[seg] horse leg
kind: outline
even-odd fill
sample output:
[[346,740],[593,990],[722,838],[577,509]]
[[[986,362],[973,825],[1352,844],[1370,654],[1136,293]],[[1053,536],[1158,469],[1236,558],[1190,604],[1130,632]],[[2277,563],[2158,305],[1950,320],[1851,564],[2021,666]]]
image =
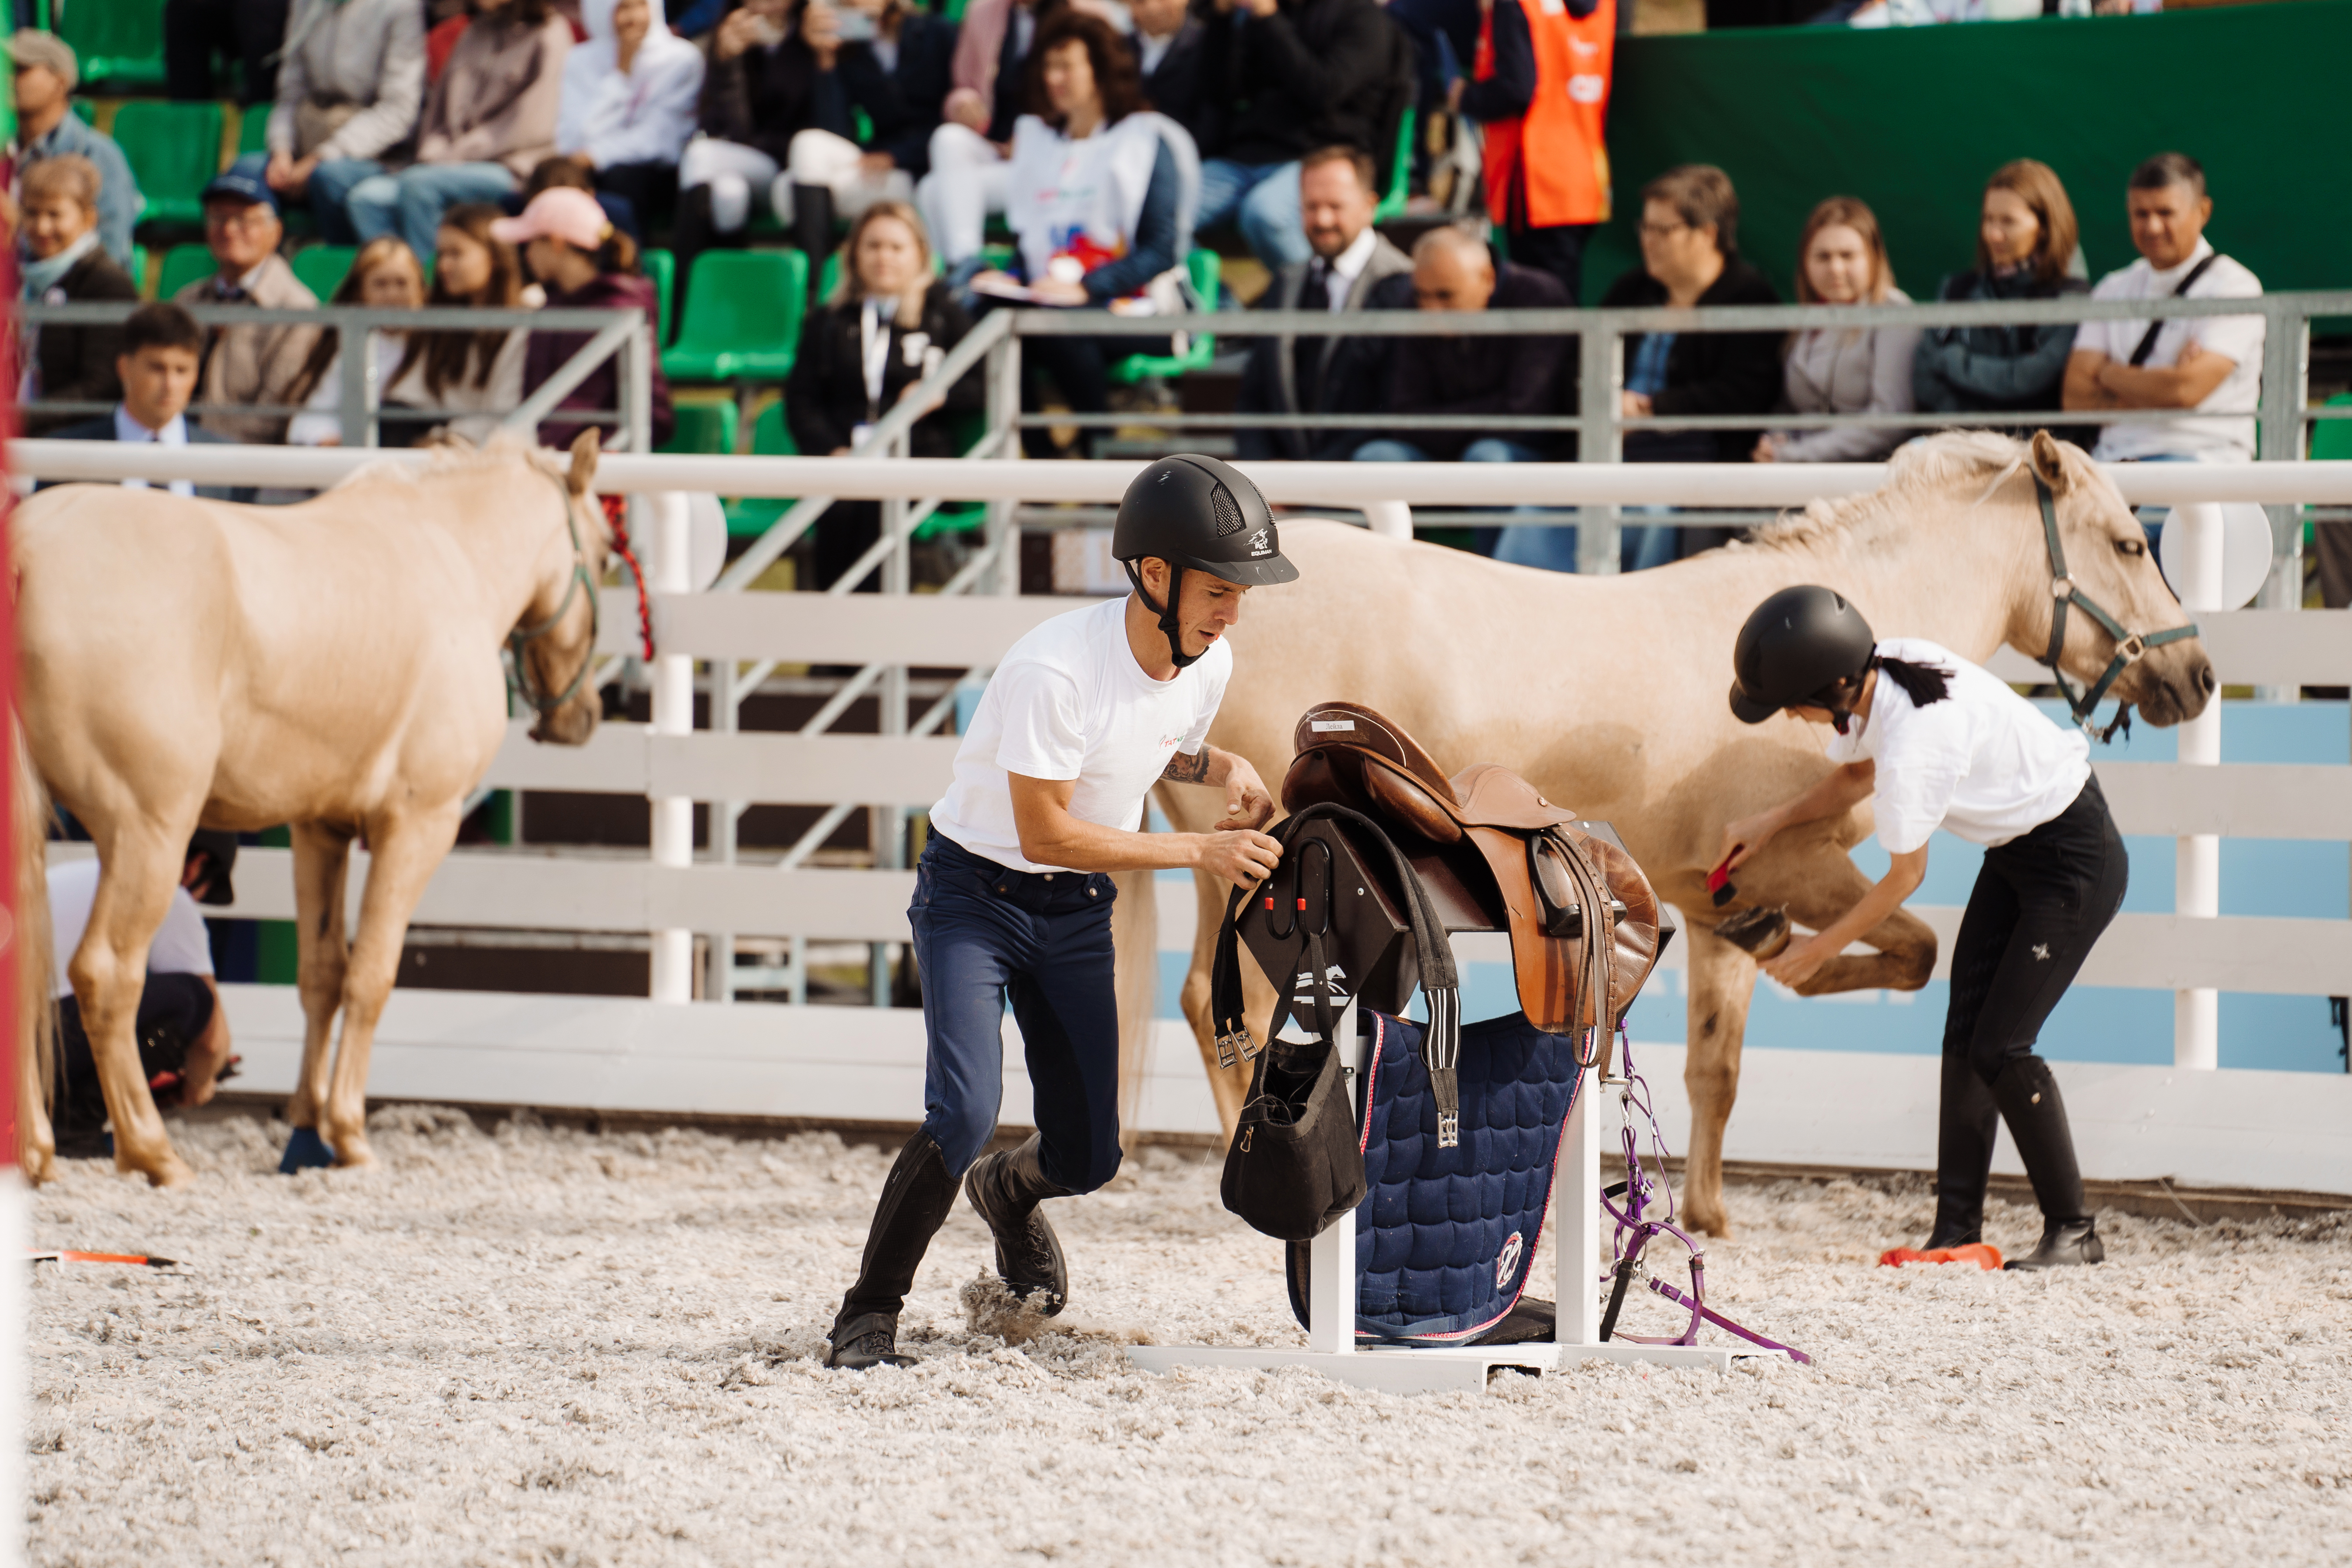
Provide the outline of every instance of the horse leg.
[[341,1004],[350,956],[345,927],[346,889],[352,833],[347,829],[322,823],[302,823],[291,826],[298,939],[298,985],[305,1018],[304,1051],[297,1088],[286,1110],[290,1127],[315,1131],[328,1091],[329,1048],[335,1013]]
[[[1875,989],[1918,990],[1932,975],[1937,949],[1935,931],[1917,916],[1899,907],[1860,940],[1874,951],[1865,954],[1843,953],[1829,960],[1796,990],[1806,996]],[[1790,920],[1818,931],[1834,921],[1862,899],[1872,884],[1843,852],[1808,858],[1805,879],[1792,890],[1788,901]]]
[[1729,1237],[1731,1230],[1722,1195],[1722,1152],[1724,1134],[1737,1093],[1745,1028],[1757,967],[1748,953],[1686,916],[1689,987],[1685,1085],[1692,1112],[1682,1210],[1692,1226],[1716,1236]]
[[352,948],[341,996],[341,1032],[319,1129],[343,1168],[373,1163],[365,1134],[366,1087],[373,1035],[394,984],[410,916],[433,871],[452,847],[459,822],[460,801],[453,799],[434,812],[383,817],[367,824],[373,858],[362,900],[359,929]]
[[173,831],[162,824],[145,819],[116,824],[100,840],[101,874],[86,933],[68,967],[111,1124],[118,1172],[143,1173],[158,1188],[193,1183],[194,1173],[173,1149],[142,1068],[136,1037],[136,1016],[143,990],[148,949],[168,910],[179,879],[189,827]]

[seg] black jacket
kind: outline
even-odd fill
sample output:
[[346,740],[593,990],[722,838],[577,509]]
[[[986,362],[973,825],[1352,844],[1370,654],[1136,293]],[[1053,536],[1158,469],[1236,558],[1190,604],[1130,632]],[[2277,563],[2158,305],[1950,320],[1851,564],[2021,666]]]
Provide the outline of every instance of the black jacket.
[[[1948,413],[2006,409],[2041,411],[2059,408],[2064,369],[2077,331],[2073,323],[2032,325],[1931,328],[1923,334],[1914,359],[1914,388],[1916,406],[1925,413]],[[1945,300],[2046,299],[2087,292],[2087,282],[2068,276],[2045,283],[2026,269],[2004,276],[1973,271],[1945,277],[1937,296]]]
[[[1570,340],[1557,335],[1525,333],[1507,336],[1412,337],[1389,340],[1382,408],[1391,414],[1536,416],[1559,412],[1559,380]],[[1496,283],[1487,309],[1566,309],[1570,305],[1563,284],[1549,273],[1504,262],[1496,267]],[[1456,460],[1480,430],[1399,430],[1395,435],[1440,460]],[[1415,309],[1412,276],[1408,272],[1385,279],[1370,295],[1371,309]],[[1540,433],[1504,432],[1507,438],[1536,446],[1549,444]]]
[[[118,438],[112,413],[87,418],[47,432],[46,439],[115,442]],[[251,503],[257,493],[253,487],[222,487],[198,486],[195,493],[200,499]],[[238,445],[236,440],[197,425],[192,419],[186,421],[186,433],[189,445]],[[45,481],[36,486],[37,489],[46,489],[64,481]]]
[[[872,422],[895,406],[904,388],[919,381],[924,374],[920,349],[909,364],[905,323],[892,323],[882,398],[869,403],[864,378],[859,303],[846,300],[824,306],[807,320],[786,389],[786,416],[797,447],[805,456],[824,456],[850,445],[854,426]],[[919,458],[946,458],[958,456],[950,416],[980,410],[985,392],[978,367],[956,382],[942,408],[921,418],[912,431],[911,454]],[[971,330],[972,322],[945,281],[934,281],[926,293],[919,328],[931,350],[949,351]]]
[[1276,15],[1262,19],[1240,8],[1205,17],[1206,54],[1203,68],[1210,97],[1226,107],[1228,121],[1217,144],[1202,152],[1254,166],[1288,162],[1317,147],[1340,143],[1370,152],[1383,169],[1391,158],[1398,120],[1413,91],[1412,46],[1376,0],[1281,0]]
[[839,51],[837,70],[849,102],[865,110],[875,130],[867,150],[890,153],[897,167],[917,179],[928,172],[929,139],[940,122],[940,109],[952,85],[950,68],[959,29],[955,24],[917,10],[902,13],[895,68],[886,70],[869,44],[851,44]]
[[[1200,19],[1189,16],[1160,58],[1159,66],[1142,79],[1146,98],[1152,108],[1182,125],[1203,153],[1215,144],[1216,107],[1206,79],[1207,30]],[[1129,41],[1139,62],[1143,53],[1141,34],[1130,35]]]
[[773,48],[750,47],[731,60],[710,59],[698,102],[699,127],[711,136],[760,150],[781,165],[787,163],[790,140],[802,130],[816,128],[849,138],[854,130],[840,69],[822,70],[797,31]]
[[[1337,335],[1319,339],[1261,338],[1252,343],[1235,405],[1237,411],[1250,413],[1370,415],[1381,408],[1389,340],[1365,335]],[[1235,433],[1238,454],[1244,460],[1346,460],[1374,431],[1244,426]],[[1381,237],[1351,290],[1346,311],[1370,310],[1372,295],[1385,279],[1411,272],[1410,259]],[[1310,262],[1284,267],[1257,301],[1258,310],[1296,310],[1314,264]],[[1302,387],[1297,374],[1302,357],[1311,368],[1312,384]]]
[[[122,329],[114,325],[48,323],[39,328],[36,348],[41,399],[47,401],[118,402],[122,395],[115,363],[121,351]],[[139,298],[136,285],[100,247],[84,257],[43,297],[49,302],[133,301]],[[85,422],[89,416],[73,413],[42,415],[26,412],[23,430],[27,437],[55,436],[62,426]]]
[[[1781,335],[1775,333],[1685,332],[1677,334],[1667,357],[1664,390],[1653,397],[1653,410],[1659,415],[1723,415],[1767,413],[1775,407],[1782,385]],[[1776,290],[1758,269],[1735,255],[1728,258],[1721,275],[1696,301],[1701,307],[1781,303]],[[1638,268],[1624,273],[1612,284],[1601,302],[1602,309],[1660,307],[1669,302],[1666,287]],[[1758,438],[1755,431],[1712,431],[1716,461],[1747,461]],[[1633,333],[1625,340],[1624,361],[1630,369],[1644,335]],[[1627,456],[1639,461],[1639,447],[1655,442],[1636,440],[1651,433],[1638,432],[1627,436]],[[1694,431],[1675,445],[1699,445],[1689,437],[1709,433]]]

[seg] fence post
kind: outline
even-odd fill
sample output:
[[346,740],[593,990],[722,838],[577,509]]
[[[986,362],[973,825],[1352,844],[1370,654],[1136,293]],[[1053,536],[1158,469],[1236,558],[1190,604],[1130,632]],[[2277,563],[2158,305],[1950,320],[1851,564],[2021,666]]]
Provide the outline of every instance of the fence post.
[[[656,593],[686,593],[691,585],[688,506],[682,492],[661,492],[650,498],[654,527],[650,587]],[[651,728],[656,735],[684,734],[692,731],[694,698],[693,660],[685,656],[660,654],[652,661]],[[655,1001],[686,1003],[692,998],[692,932],[686,928],[665,928],[651,932],[650,992]],[[652,861],[658,868],[688,868],[693,860],[692,800],[686,797],[659,797],[652,801]]]
[[[738,668],[733,658],[713,660],[710,667],[709,730],[730,734],[739,729]],[[731,931],[709,932],[708,966],[704,994],[707,998],[723,1004],[732,1004],[734,963]],[[717,800],[709,803],[709,837],[714,859],[721,864],[733,864],[736,858],[739,804],[733,801]]]
[[[2221,607],[2225,531],[2221,509],[2208,502],[2177,507],[2172,525],[2185,531],[2184,546],[2174,558],[2179,568],[2176,586],[2183,605],[2195,614]],[[2176,915],[2210,919],[2219,915],[2219,837],[2210,835],[2181,836],[2176,845]],[[2175,1063],[2180,1068],[2211,1069],[2218,1067],[2218,991],[2210,988],[2176,989]],[[2213,766],[2221,763],[2221,731],[2223,706],[2218,693],[2200,717],[2177,726],[2179,761],[2185,764]]]
[[[996,442],[992,454],[1004,459],[1023,457],[1017,421],[1021,406],[1021,351],[1018,334],[1010,332],[989,352],[985,363],[985,426]],[[1014,521],[1018,500],[1008,498],[987,501],[985,530],[988,547],[996,552],[993,572],[993,592],[999,595],[1018,595],[1021,583],[1021,533]]]
[[373,418],[373,335],[371,331],[341,330],[339,333],[338,382],[338,408],[341,444],[350,449],[377,445]]
[[[1580,388],[1579,461],[1616,463],[1622,453],[1622,434],[1617,425],[1622,377],[1622,341],[1612,318],[1596,311],[1587,313],[1585,324],[1579,335]],[[1585,506],[1578,510],[1578,572],[1582,574],[1615,574],[1620,569],[1620,531],[1616,506]]]
[[[2267,325],[2260,392],[2259,457],[2263,462],[2301,460],[2305,451],[2305,423],[2302,416],[2306,404],[2310,319],[2300,307],[2283,302],[2273,307]],[[2294,610],[2302,608],[2305,581],[2303,507],[2273,504],[2267,509],[2273,537],[2273,570],[2257,596],[2258,608]],[[2299,701],[2299,685],[2258,687],[2257,700],[2278,702]]]
[[[911,588],[910,555],[912,541],[902,533],[909,501],[895,497],[881,501],[882,538],[895,542],[881,565],[882,593],[902,602]],[[890,801],[870,807],[874,864],[877,869],[903,868],[907,813],[901,805]],[[894,663],[886,668],[878,683],[879,732],[886,736],[903,736],[907,733],[908,666]],[[872,1005],[890,1006],[896,943],[872,943],[869,982]],[[903,432],[890,440],[886,456],[903,459],[910,455],[910,437]]]

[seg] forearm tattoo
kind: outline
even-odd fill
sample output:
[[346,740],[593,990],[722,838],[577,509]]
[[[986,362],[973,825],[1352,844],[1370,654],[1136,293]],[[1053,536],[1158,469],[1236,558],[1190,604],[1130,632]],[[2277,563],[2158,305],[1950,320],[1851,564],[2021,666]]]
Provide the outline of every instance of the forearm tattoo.
[[1180,752],[1172,753],[1160,776],[1162,781],[1199,784],[1207,783],[1211,765],[1211,750],[1204,745],[1198,754],[1189,756]]

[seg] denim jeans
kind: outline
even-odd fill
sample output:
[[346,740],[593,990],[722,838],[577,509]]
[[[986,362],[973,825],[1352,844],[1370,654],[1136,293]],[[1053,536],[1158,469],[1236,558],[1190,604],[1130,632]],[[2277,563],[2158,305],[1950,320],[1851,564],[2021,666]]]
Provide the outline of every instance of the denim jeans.
[[389,233],[404,240],[423,262],[433,259],[440,216],[448,206],[469,202],[495,202],[518,187],[516,178],[504,165],[488,162],[449,164],[416,164],[394,174],[375,174],[350,186],[344,206],[356,238],[362,244]]
[[1270,268],[1307,262],[1313,254],[1304,234],[1299,185],[1300,166],[1297,162],[1252,165],[1220,158],[1202,163],[1200,204],[1194,223],[1201,232],[1232,219],[1255,256]]
[[[372,160],[341,160],[320,163],[314,168],[305,196],[323,243],[353,247],[360,242],[346,210],[350,190],[363,180],[383,174],[383,164]],[[232,163],[232,172],[263,179],[270,157],[267,152],[258,152],[242,155]]]
[[[1478,552],[1519,563],[1574,572],[1576,529],[1521,525],[1475,530]],[[1478,463],[1519,463],[1544,461],[1544,454],[1533,447],[1507,438],[1491,437],[1474,441],[1463,450],[1460,461]],[[1425,450],[1411,443],[1394,438],[1380,438],[1361,444],[1352,455],[1353,460],[1370,462],[1425,462],[1433,460]],[[1501,551],[1520,536],[1526,536],[1517,547],[1527,554],[1505,556]],[[1564,564],[1555,564],[1559,539],[1565,539]],[[1538,513],[1543,509],[1520,506],[1510,510],[1518,514]]]
[[1022,1031],[1045,1176],[1073,1194],[1094,1191],[1116,1174],[1121,1157],[1118,1113],[1119,1037],[1110,923],[1116,887],[1108,874],[1013,872],[934,832],[921,858],[909,916],[921,980],[927,1038],[924,1131],[939,1144],[950,1170],[960,1176],[982,1154],[996,1127],[1003,1089],[1003,1016],[1008,1001]]

